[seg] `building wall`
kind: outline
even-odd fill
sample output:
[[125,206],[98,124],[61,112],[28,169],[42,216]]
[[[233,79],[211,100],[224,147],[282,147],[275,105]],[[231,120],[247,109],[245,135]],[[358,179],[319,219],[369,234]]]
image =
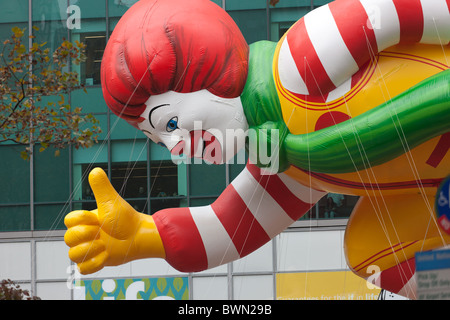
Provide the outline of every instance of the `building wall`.
[[[243,163],[214,166],[203,164],[173,164],[168,151],[150,142],[144,135],[110,112],[103,99],[99,79],[99,68],[103,49],[110,33],[121,16],[135,0],[74,1],[70,0],[0,0],[0,37],[7,38],[13,25],[25,28],[38,27],[40,31],[34,31],[35,41],[54,49],[64,38],[87,43],[87,60],[83,65],[70,67],[79,72],[81,82],[86,85],[87,94],[81,90],[72,92],[66,97],[73,107],[83,107],[83,112],[92,113],[99,121],[103,131],[98,144],[88,149],[66,149],[56,158],[51,149],[41,152],[36,149],[29,162],[21,160],[19,154],[25,147],[6,143],[0,144],[0,178],[6,182],[0,185],[0,278],[10,278],[33,290],[35,294],[44,298],[74,299],[74,291],[69,289],[74,269],[67,256],[67,248],[62,240],[65,228],[62,220],[68,212],[78,209],[93,210],[96,206],[87,181],[88,172],[96,165],[104,168],[117,190],[139,211],[150,214],[167,207],[204,205],[212,203],[227,185],[244,167]],[[293,227],[253,254],[237,262],[195,275],[188,274],[190,298],[253,299],[276,299],[276,273],[327,270],[345,270],[346,266],[342,251],[342,239],[347,217],[356,200],[352,197],[345,197],[338,212],[332,214],[326,210],[325,198]],[[260,40],[278,40],[290,25],[313,8],[329,2],[325,0],[283,0],[273,9],[266,0],[214,0],[217,4],[225,8],[237,23],[249,43]],[[163,261],[149,261],[145,260],[102,271],[93,277],[99,279],[137,277],[163,277],[180,275]],[[50,101],[51,96],[41,103]]]
[[0,233],[0,256],[5,258],[0,259],[0,274],[2,278],[15,280],[23,288],[33,290],[34,294],[44,299],[77,299],[77,291],[73,281],[80,280],[91,280],[187,277],[189,299],[197,300],[202,299],[239,300],[246,299],[271,300],[276,299],[280,291],[277,275],[290,273],[301,274],[348,270],[343,252],[344,221],[321,221],[313,227],[309,223],[299,222],[295,226],[282,233],[273,240],[248,256],[232,263],[199,273],[183,274],[174,269],[162,259],[148,259],[135,261],[116,267],[107,267],[92,275],[81,276],[66,255],[68,249],[63,240],[63,231],[45,231],[30,233]]

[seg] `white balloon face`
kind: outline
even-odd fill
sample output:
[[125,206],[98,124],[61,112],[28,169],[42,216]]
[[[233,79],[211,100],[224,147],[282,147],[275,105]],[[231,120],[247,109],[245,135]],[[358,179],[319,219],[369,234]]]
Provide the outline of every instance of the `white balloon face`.
[[179,93],[172,91],[150,97],[146,103],[147,107],[140,117],[145,118],[138,126],[153,142],[167,147],[174,156],[184,155],[190,157],[202,158],[207,162],[217,164],[224,163],[230,159],[241,149],[245,146],[245,137],[247,133],[248,125],[243,110],[240,97],[228,99],[216,96],[205,89],[190,93]]

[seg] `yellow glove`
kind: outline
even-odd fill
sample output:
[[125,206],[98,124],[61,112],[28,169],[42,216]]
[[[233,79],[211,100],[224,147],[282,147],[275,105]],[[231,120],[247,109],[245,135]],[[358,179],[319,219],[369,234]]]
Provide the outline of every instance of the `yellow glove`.
[[64,222],[68,229],[63,238],[69,247],[69,258],[76,263],[81,273],[86,274],[93,273],[100,270],[105,266],[116,266],[133,260],[152,257],[165,258],[165,251],[157,229],[151,216],[137,212],[118,194],[109,181],[105,172],[99,168],[94,168],[89,175],[89,182],[97,202],[98,209],[92,211],[80,210],[69,213],[65,218]]

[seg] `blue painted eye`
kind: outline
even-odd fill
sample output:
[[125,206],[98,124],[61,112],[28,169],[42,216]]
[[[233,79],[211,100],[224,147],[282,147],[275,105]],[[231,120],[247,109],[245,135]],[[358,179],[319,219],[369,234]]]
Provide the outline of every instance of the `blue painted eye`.
[[178,125],[178,117],[174,116],[176,117],[171,118],[168,122],[166,126],[166,130],[169,132],[171,132],[178,128],[177,123]]
[[166,145],[164,143],[160,142],[157,143],[157,144],[165,148],[166,148]]

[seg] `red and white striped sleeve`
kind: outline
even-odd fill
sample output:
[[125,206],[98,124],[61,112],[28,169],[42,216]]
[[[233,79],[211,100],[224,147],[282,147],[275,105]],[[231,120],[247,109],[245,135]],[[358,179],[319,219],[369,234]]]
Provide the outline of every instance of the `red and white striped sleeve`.
[[199,207],[164,209],[152,215],[161,237],[165,249],[167,262],[179,271],[186,272],[196,272],[212,268],[241,258],[254,251],[269,241],[284,230],[308,211],[326,193],[314,190],[302,185],[283,173],[275,175],[263,175],[255,165],[247,164],[247,166],[211,205]]
[[297,22],[288,32],[281,45],[278,60],[278,70],[281,82],[285,88],[294,93],[304,95],[319,96],[324,95],[348,81],[359,69],[363,65],[379,52],[391,46],[402,43],[421,43],[447,45],[450,41],[450,0],[337,0],[310,12]]

